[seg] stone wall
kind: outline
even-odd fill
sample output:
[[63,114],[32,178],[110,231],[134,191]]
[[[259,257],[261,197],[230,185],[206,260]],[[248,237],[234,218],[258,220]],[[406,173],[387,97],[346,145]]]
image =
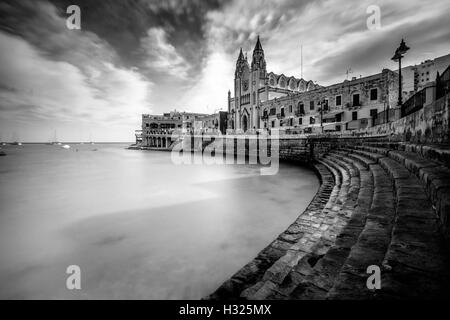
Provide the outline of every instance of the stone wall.
[[450,96],[445,96],[440,99],[412,114],[393,122],[388,123],[372,127],[355,132],[356,134],[379,135],[385,135],[391,141],[397,141],[410,142],[422,144],[446,144],[450,143],[449,129],[450,119]]

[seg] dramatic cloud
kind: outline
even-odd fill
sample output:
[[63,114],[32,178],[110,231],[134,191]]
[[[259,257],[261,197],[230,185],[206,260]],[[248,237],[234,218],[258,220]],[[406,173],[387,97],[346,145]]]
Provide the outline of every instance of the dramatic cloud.
[[161,28],[152,28],[147,31],[147,35],[142,40],[142,47],[145,58],[144,66],[148,68],[151,71],[157,72],[161,74],[165,74],[182,79],[186,79],[187,77],[190,65],[186,61],[176,50],[174,46],[167,41],[167,36],[165,30]]
[[[450,3],[444,0],[434,1],[405,0],[401,1],[373,0],[356,1],[336,0],[303,1],[293,0],[216,0],[212,1],[190,0],[126,0],[122,1],[56,0],[20,1],[4,0],[0,4],[0,123],[2,138],[7,139],[15,132],[24,140],[46,140],[56,128],[62,140],[86,139],[90,131],[95,139],[132,141],[134,129],[139,128],[141,113],[161,113],[173,109],[202,112],[211,112],[226,108],[228,90],[232,89],[235,61],[241,46],[250,58],[258,34],[265,51],[268,71],[300,76],[301,72],[300,46],[303,45],[303,77],[325,85],[345,80],[347,68],[353,70],[352,76],[367,75],[379,72],[385,67],[395,69],[397,65],[389,60],[401,38],[405,38],[411,49],[404,60],[405,64],[413,64],[449,53],[450,34],[446,23],[450,12]],[[82,30],[73,31],[65,28],[66,8],[73,3],[79,5],[82,13]],[[381,14],[381,30],[368,30],[366,23],[369,16],[366,11],[370,5],[380,6]]]

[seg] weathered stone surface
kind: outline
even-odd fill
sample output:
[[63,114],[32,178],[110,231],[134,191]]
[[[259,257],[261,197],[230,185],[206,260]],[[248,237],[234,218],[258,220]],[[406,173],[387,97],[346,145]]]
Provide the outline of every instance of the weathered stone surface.
[[[399,299],[448,297],[450,280],[449,253],[445,243],[450,244],[450,169],[442,164],[441,159],[450,159],[450,149],[443,151],[439,148],[389,141],[384,138],[350,139],[331,139],[329,144],[323,139],[320,154],[325,155],[316,168],[322,183],[318,193],[305,211],[293,224],[254,259],[220,287],[210,298],[279,299]],[[366,281],[368,276],[366,270],[369,265],[382,266],[382,290],[367,290]],[[287,156],[292,157],[294,152],[302,152],[291,147]]]

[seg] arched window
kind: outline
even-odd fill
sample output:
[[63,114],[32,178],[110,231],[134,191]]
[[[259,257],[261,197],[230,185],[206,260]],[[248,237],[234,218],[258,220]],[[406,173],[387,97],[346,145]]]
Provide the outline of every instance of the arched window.
[[290,81],[290,89],[293,90],[295,89],[295,82],[292,78]]

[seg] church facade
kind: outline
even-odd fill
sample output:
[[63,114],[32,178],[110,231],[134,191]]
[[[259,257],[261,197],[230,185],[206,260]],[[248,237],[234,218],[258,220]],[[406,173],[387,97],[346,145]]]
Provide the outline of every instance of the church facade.
[[321,86],[313,82],[282,74],[278,75],[272,72],[267,72],[263,48],[258,36],[250,65],[241,48],[236,64],[234,84],[234,97],[228,91],[228,112],[229,118],[228,129],[239,132],[246,132],[252,129],[276,128],[293,129],[306,133],[314,132],[355,130],[378,124],[380,115],[387,110],[391,113],[397,114],[399,110],[397,104],[398,74],[388,69],[383,69],[380,73],[365,77],[355,78],[327,86]]
[[263,114],[261,109],[262,103],[278,98],[284,97],[295,93],[304,92],[316,89],[320,87],[312,81],[308,81],[283,74],[279,75],[272,72],[267,72],[264,52],[258,35],[257,42],[253,51],[251,65],[248,61],[241,48],[236,64],[234,84],[234,97],[231,97],[231,91],[228,92],[228,105],[229,121],[228,128],[236,130],[241,130],[245,132],[250,129],[257,129],[264,128],[264,122],[261,118]]

